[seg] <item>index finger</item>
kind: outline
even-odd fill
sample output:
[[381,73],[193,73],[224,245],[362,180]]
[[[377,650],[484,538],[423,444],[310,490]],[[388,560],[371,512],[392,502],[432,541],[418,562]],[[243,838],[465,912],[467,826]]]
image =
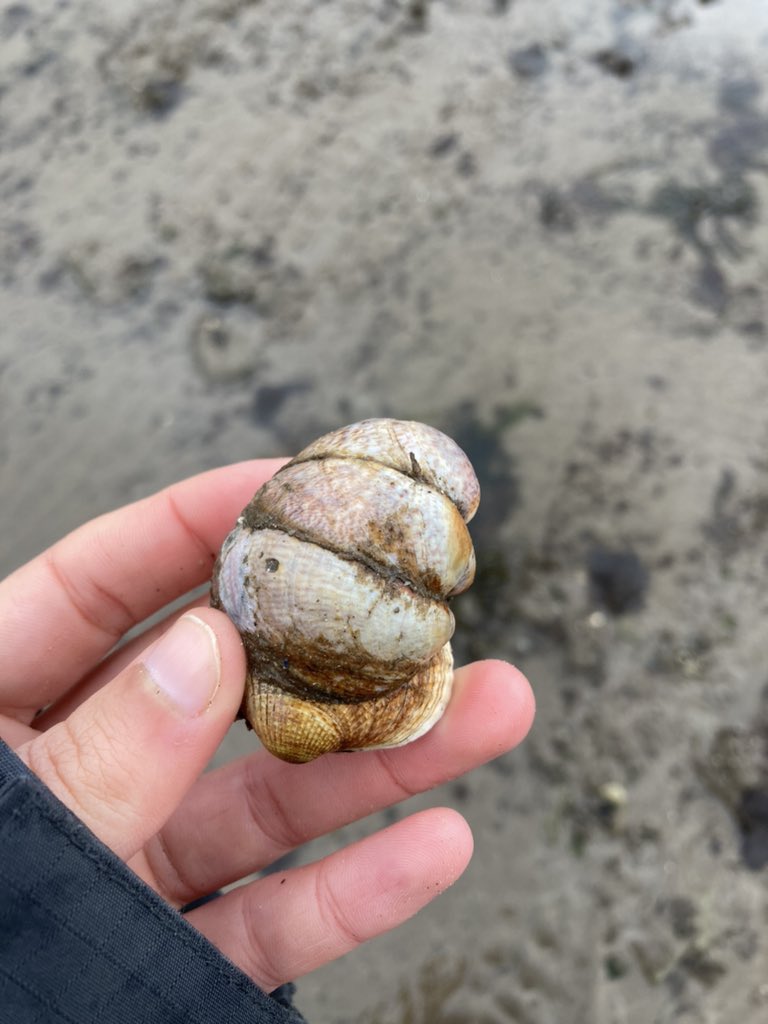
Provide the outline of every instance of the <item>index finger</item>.
[[252,495],[285,462],[276,458],[241,463],[197,475],[80,527],[0,583],[0,704],[20,718],[29,718],[35,710],[64,694],[112,648],[128,629],[208,579],[223,539]]

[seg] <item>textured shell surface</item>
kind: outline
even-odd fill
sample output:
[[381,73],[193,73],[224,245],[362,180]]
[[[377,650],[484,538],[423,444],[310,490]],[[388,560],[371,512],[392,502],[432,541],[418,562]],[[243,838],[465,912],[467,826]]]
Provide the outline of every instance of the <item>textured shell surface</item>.
[[438,598],[457,592],[468,585],[467,573],[474,573],[474,555],[468,530],[455,504],[443,494],[386,465],[357,459],[331,457],[287,466],[260,490],[258,507],[246,512],[246,522],[253,530],[268,525],[300,533],[307,540],[341,551],[369,565],[387,567]]
[[[220,598],[225,608],[235,607],[233,618],[242,634],[257,636],[260,650],[278,656],[280,667],[298,685],[314,686],[323,691],[330,682],[334,693],[347,693],[351,696],[378,693],[400,684],[450,639],[454,625],[452,614],[445,604],[424,597],[404,583],[393,580],[383,587],[379,575],[364,565],[280,531],[265,529],[254,534],[245,530],[237,532],[220,583]],[[237,590],[239,579],[247,579],[244,598]]]
[[432,427],[410,421],[368,420],[328,434],[307,447],[256,493],[225,542],[213,576],[212,603],[226,611],[242,635],[249,665],[243,714],[269,750],[289,761],[306,761],[329,751],[400,745],[424,734],[440,717],[450,697],[453,667],[449,641],[455,624],[446,600],[471,584],[476,564],[466,522],[476,511],[480,490],[469,460],[453,441]]
[[374,461],[398,470],[407,475],[422,479],[449,497],[457,506],[465,522],[469,522],[476,512],[480,498],[479,483],[467,456],[452,439],[435,428],[418,422],[389,419],[369,419],[324,435],[304,449],[292,462],[329,457],[348,457]]

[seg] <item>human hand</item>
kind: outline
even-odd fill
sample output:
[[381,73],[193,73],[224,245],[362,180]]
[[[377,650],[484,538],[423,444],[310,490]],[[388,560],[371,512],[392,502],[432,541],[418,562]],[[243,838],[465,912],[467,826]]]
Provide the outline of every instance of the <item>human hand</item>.
[[[262,750],[201,776],[241,703],[245,670],[243,650],[236,630],[224,614],[199,604],[113,649],[128,631],[163,606],[208,580],[222,540],[251,494],[282,464],[276,460],[259,460],[201,474],[82,527],[0,583],[0,737],[94,833],[173,906],[179,907],[260,869],[305,841],[464,773],[518,744],[529,730],[534,708],[530,687],[518,671],[501,662],[481,662],[457,671],[454,696],[444,717],[430,733],[404,748],[320,758],[309,765],[288,765]],[[189,912],[186,918],[266,991],[324,964],[407,919],[458,878],[471,856],[472,838],[467,824],[454,810],[433,809],[413,815],[312,865],[268,875]]]

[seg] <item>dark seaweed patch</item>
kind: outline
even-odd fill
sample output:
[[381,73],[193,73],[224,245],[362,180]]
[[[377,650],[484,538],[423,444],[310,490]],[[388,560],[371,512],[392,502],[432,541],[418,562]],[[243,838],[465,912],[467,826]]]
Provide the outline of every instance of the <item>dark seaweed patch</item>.
[[628,550],[611,550],[597,546],[588,553],[587,565],[591,594],[594,601],[612,614],[618,615],[637,610],[643,606],[649,580],[649,573],[635,552]]

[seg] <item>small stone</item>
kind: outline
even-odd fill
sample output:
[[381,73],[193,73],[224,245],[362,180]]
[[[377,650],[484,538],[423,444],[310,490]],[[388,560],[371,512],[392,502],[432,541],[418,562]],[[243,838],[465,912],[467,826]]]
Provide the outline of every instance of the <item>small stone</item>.
[[601,799],[606,802],[617,808],[623,807],[627,802],[627,790],[621,783],[612,781],[604,783],[600,786],[598,791]]
[[145,82],[137,91],[136,95],[138,105],[143,109],[156,116],[162,116],[167,114],[178,105],[182,96],[183,85],[179,79],[174,77],[163,78],[159,77]]
[[557,189],[549,188],[544,191],[540,197],[539,220],[544,227],[550,230],[563,232],[572,231],[575,226],[575,218],[571,204],[566,199]]
[[430,147],[430,155],[433,157],[441,157],[448,154],[455,149],[458,144],[459,138],[458,134],[454,132],[450,132],[437,136],[433,141]]
[[534,44],[527,47],[512,51],[508,58],[511,69],[521,78],[530,78],[539,77],[547,71],[549,66],[549,59],[546,51],[541,44]]
[[637,60],[624,50],[617,48],[609,48],[597,52],[594,56],[594,62],[606,72],[618,78],[627,78],[632,76],[637,68]]

